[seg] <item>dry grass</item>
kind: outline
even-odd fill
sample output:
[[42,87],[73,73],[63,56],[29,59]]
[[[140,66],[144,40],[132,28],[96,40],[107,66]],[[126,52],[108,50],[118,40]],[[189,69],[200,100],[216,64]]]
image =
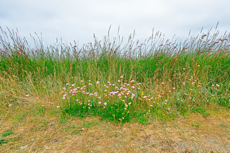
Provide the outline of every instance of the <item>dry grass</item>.
[[60,42],[53,46],[44,46],[40,40],[34,39],[37,47],[31,48],[26,39],[19,37],[17,31],[4,31],[0,26],[0,152],[133,152],[230,152],[230,74],[230,33],[226,33],[222,36],[218,36],[218,29],[213,35],[209,31],[195,37],[189,36],[184,42],[176,39],[168,40],[161,37],[161,33],[158,32],[142,43],[130,36],[127,44],[123,44],[123,38],[110,40],[109,36],[102,41],[98,41],[95,36],[95,42],[84,45],[80,48],[74,44],[66,45]]
[[120,124],[102,121],[97,117],[87,117],[82,119],[78,118],[70,118],[63,123],[55,117],[49,116],[31,115],[27,115],[27,117],[19,122],[11,119],[0,121],[0,134],[10,129],[14,132],[10,135],[1,139],[0,152],[213,152],[230,152],[230,113],[227,109],[220,112],[212,112],[214,115],[204,118],[202,115],[194,114],[186,118],[179,118],[173,121],[161,123],[162,121],[151,120],[149,125],[143,125],[136,123],[130,123]]

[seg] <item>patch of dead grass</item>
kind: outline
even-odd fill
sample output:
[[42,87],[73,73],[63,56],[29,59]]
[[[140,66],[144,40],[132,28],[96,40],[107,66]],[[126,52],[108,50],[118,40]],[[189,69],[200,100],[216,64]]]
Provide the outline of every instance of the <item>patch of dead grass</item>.
[[0,134],[11,128],[14,132],[13,134],[7,137],[0,137],[2,139],[8,140],[0,146],[0,152],[92,152],[162,152],[229,152],[230,144],[230,113],[226,110],[225,112],[217,113],[212,116],[206,117],[196,114],[194,114],[188,117],[182,117],[172,121],[163,123],[160,121],[152,120],[149,125],[143,125],[136,123],[132,123],[118,124],[104,121],[100,121],[100,117],[72,118],[62,124],[57,117],[36,115],[27,115],[26,120],[22,122],[13,120],[9,118],[8,120],[0,121]]

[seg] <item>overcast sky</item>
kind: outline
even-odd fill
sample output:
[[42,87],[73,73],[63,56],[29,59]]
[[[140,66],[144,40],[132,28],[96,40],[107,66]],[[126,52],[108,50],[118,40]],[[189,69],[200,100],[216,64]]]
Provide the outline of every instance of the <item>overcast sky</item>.
[[56,39],[61,37],[64,43],[69,43],[75,40],[80,44],[92,42],[94,33],[99,40],[106,35],[111,24],[111,36],[116,36],[118,27],[120,26],[120,35],[128,39],[129,34],[135,30],[136,35],[135,38],[141,40],[141,41],[151,36],[153,27],[157,31],[161,31],[167,38],[171,38],[175,33],[177,37],[186,38],[191,29],[193,36],[199,33],[202,27],[206,31],[211,28],[215,29],[216,24],[219,20],[218,30],[223,33],[227,30],[230,31],[230,0],[0,0],[0,25],[4,30],[7,27],[11,29],[18,29],[20,36],[24,36],[29,39],[29,34],[34,35],[35,32],[42,35],[44,42],[51,45]]

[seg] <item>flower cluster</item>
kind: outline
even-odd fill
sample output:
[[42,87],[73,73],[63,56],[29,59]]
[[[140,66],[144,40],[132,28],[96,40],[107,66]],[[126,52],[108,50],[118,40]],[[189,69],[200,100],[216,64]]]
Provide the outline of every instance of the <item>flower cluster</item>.
[[[66,87],[64,87],[62,93],[61,91],[62,99],[65,100],[69,101],[69,105],[74,101],[84,108],[86,108],[86,104],[89,110],[93,106],[101,107],[105,108],[110,104],[117,104],[115,103],[121,101],[125,103],[125,106],[128,106],[125,101],[131,105],[131,101],[134,99],[135,95],[135,89],[136,89],[134,80],[130,80],[130,84],[125,83],[123,84],[122,85],[120,80],[118,80],[119,84],[120,85],[113,84],[108,81],[105,85],[100,87],[101,88],[95,88],[93,87],[98,87],[100,86],[100,82],[98,81],[95,82],[95,86],[92,84],[90,80],[88,81],[88,86],[84,85],[76,87],[75,88],[75,84],[70,85],[68,82],[66,85]],[[121,75],[120,79],[124,78]],[[127,107],[123,108],[127,110]],[[83,81],[80,82],[83,84]]]

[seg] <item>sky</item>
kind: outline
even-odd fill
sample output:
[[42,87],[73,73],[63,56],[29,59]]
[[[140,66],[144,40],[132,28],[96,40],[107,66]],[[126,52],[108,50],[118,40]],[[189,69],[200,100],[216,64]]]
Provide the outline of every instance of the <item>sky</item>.
[[129,35],[135,31],[135,38],[141,41],[150,37],[154,28],[155,32],[159,31],[166,36],[165,37],[170,39],[174,35],[182,39],[187,38],[189,32],[191,29],[191,35],[195,35],[199,34],[203,26],[203,32],[207,32],[210,28],[214,29],[219,21],[218,30],[223,33],[230,28],[230,0],[0,0],[0,25],[5,31],[7,27],[14,30],[18,29],[19,35],[26,38],[30,41],[30,34],[36,37],[35,32],[40,36],[42,36],[43,42],[50,45],[55,42],[56,38],[60,39],[61,37],[63,43],[71,43],[75,41],[80,45],[94,41],[93,34],[95,34],[98,40],[102,40],[107,34],[110,26],[110,37],[117,37],[118,28],[120,26],[119,35],[125,39],[128,39]]

